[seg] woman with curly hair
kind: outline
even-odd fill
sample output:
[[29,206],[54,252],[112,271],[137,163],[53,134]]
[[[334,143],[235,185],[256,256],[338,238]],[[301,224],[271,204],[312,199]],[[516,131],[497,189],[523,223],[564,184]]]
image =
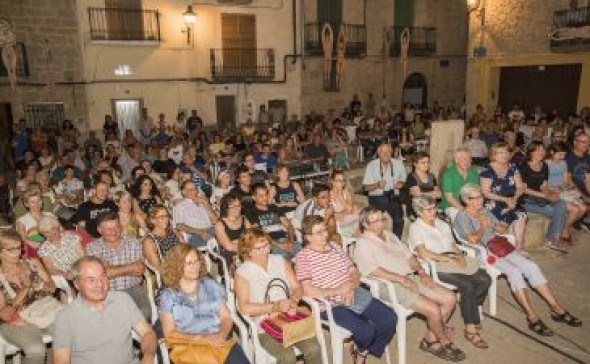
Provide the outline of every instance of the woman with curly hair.
[[139,214],[145,219],[151,207],[157,204],[162,204],[163,202],[160,196],[160,193],[155,183],[151,177],[145,174],[138,176],[130,189],[130,191],[134,199],[133,204],[134,211]]
[[207,276],[205,261],[201,253],[195,247],[183,244],[174,246],[170,251],[162,265],[162,277],[165,288],[159,292],[157,300],[160,320],[165,338],[208,344],[214,348],[226,353],[225,363],[238,364],[249,363],[240,345],[227,339],[233,326],[231,314],[224,297],[225,292],[223,287],[212,278]]

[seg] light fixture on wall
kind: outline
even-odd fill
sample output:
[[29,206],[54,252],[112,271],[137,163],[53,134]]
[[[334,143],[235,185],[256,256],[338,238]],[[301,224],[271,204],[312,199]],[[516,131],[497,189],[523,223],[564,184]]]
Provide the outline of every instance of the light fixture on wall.
[[182,29],[182,32],[187,34],[187,43],[188,45],[192,44],[194,35],[193,33],[194,29],[194,25],[196,21],[197,15],[193,10],[192,5],[188,5],[186,10],[183,14],[183,18],[186,28]]

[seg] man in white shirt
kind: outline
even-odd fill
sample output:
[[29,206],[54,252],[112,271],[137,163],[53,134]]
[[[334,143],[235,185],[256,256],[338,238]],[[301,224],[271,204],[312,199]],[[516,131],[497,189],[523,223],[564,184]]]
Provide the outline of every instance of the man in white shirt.
[[377,150],[378,157],[367,164],[362,184],[365,191],[368,191],[368,199],[369,205],[387,212],[391,216],[393,223],[393,232],[400,238],[403,231],[403,227],[404,223],[399,191],[403,186],[407,177],[407,173],[404,165],[401,160],[392,158],[392,147],[386,143],[382,143]]
[[176,229],[184,233],[186,241],[194,247],[201,248],[206,246],[208,240],[214,236],[214,229],[212,221],[216,221],[218,217],[210,205],[206,196],[198,191],[197,187],[192,180],[182,182],[181,189],[184,199],[176,204],[173,208],[173,223]]

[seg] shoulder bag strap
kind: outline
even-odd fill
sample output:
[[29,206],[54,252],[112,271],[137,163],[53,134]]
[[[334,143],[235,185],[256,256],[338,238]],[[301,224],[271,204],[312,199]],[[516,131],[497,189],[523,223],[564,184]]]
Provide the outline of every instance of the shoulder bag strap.
[[269,281],[265,293],[265,298],[264,302],[266,303],[270,303],[270,296],[269,298],[270,290],[275,287],[280,288],[281,288],[285,294],[286,298],[289,298],[289,292],[287,283],[282,279],[280,278],[274,278]]

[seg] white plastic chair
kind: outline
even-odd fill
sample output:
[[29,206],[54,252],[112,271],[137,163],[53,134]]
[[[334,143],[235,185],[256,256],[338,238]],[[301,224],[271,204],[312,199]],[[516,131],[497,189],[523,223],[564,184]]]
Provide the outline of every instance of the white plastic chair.
[[[328,328],[330,335],[332,351],[332,364],[344,364],[344,342],[353,336],[351,332],[338,325],[334,320],[331,303],[323,298],[318,298],[317,300],[323,304],[326,312],[327,320],[321,320],[323,326]],[[389,346],[386,346],[385,353],[386,363],[391,364]]]
[[9,343],[0,335],[0,364],[5,364],[7,357],[12,357],[12,364],[21,364],[21,349]]
[[[260,343],[258,335],[258,325],[253,319],[253,318],[247,315],[241,315],[241,316],[247,324],[250,330],[250,336],[254,353],[253,364],[276,364],[276,359],[265,350]],[[304,297],[301,299],[310,306],[316,323],[316,334],[322,353],[322,364],[330,364],[328,357],[326,345],[321,322],[319,305],[315,300]],[[302,355],[302,352],[295,347],[293,347],[296,356]]]
[[[396,296],[394,283],[378,278],[368,278],[364,277],[360,280],[369,287],[374,297],[379,297],[383,302],[394,310],[398,318],[396,328],[396,335],[398,350],[398,364],[405,364],[407,356],[407,345],[406,341],[407,337],[407,319],[416,312],[406,308],[399,304]],[[381,291],[379,285],[384,284],[390,300],[385,300],[381,299]]]
[[479,245],[477,246],[470,243],[459,235],[453,227],[453,232],[461,250],[465,252],[468,256],[477,258],[485,267],[492,280],[489,291],[489,307],[490,315],[496,316],[497,312],[497,284],[498,278],[503,274],[497,268],[489,264],[487,257],[488,255],[485,247]]

